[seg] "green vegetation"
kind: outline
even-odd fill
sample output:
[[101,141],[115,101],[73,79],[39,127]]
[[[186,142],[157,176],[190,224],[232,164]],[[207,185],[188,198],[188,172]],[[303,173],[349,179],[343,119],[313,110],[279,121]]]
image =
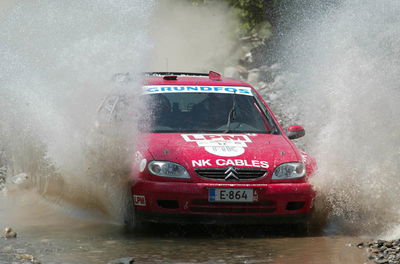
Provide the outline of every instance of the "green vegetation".
[[[271,24],[268,22],[271,21],[274,8],[277,6],[277,0],[222,0],[227,3],[231,10],[238,18],[240,22],[240,27],[237,32],[239,36],[252,35],[256,33],[263,38],[268,38],[271,34]],[[216,2],[221,2],[221,0],[191,0],[194,4],[201,4],[210,5]]]
[[258,33],[264,36],[265,38],[266,30],[270,29],[270,25],[267,21],[268,15],[268,11],[274,4],[275,0],[225,0],[229,5],[232,9],[236,16],[239,18],[241,26],[239,34],[242,35],[250,35],[256,33]]

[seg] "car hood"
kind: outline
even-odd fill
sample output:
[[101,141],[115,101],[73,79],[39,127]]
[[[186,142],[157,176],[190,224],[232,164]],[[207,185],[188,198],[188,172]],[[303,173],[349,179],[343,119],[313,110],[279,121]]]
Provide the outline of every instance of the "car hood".
[[147,149],[153,160],[160,160],[176,162],[188,168],[209,168],[233,166],[238,167],[263,168],[274,168],[281,163],[301,160],[301,155],[293,146],[291,142],[282,135],[260,134],[225,134],[177,133],[155,133],[143,135],[138,139]]

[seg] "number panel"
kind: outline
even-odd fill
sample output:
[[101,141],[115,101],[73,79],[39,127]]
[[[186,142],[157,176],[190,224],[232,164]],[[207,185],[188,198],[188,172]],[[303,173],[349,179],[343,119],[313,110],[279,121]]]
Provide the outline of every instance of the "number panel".
[[252,202],[254,201],[253,196],[253,189],[247,188],[210,188],[209,191],[209,199],[207,199],[211,202]]

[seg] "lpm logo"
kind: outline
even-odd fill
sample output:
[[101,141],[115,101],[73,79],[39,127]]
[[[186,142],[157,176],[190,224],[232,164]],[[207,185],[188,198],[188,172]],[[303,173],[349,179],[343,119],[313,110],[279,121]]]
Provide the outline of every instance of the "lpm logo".
[[247,147],[247,143],[252,142],[248,135],[236,134],[183,134],[181,135],[186,142],[196,142],[199,147],[204,147],[206,151],[210,153],[218,156],[229,157],[233,157],[241,155],[245,152],[245,148]]

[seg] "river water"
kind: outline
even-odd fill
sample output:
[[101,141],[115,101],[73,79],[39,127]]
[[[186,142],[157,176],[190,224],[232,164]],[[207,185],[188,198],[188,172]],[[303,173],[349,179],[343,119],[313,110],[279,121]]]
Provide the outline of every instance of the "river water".
[[[350,245],[360,242],[362,238],[342,235],[328,235],[321,232],[305,237],[295,235],[283,227],[239,227],[235,226],[215,227],[193,226],[182,227],[172,226],[155,226],[150,229],[135,231],[127,231],[120,225],[101,215],[65,205],[61,206],[51,203],[29,192],[22,192],[10,202],[11,197],[1,196],[0,200],[2,204],[0,226],[10,225],[16,230],[18,235],[17,239],[0,240],[0,256],[4,256],[5,248],[10,245],[19,253],[31,254],[44,263],[106,263],[111,260],[124,257],[133,257],[137,263],[267,263],[363,263],[366,259],[366,252]],[[18,208],[13,207],[18,204]]]

